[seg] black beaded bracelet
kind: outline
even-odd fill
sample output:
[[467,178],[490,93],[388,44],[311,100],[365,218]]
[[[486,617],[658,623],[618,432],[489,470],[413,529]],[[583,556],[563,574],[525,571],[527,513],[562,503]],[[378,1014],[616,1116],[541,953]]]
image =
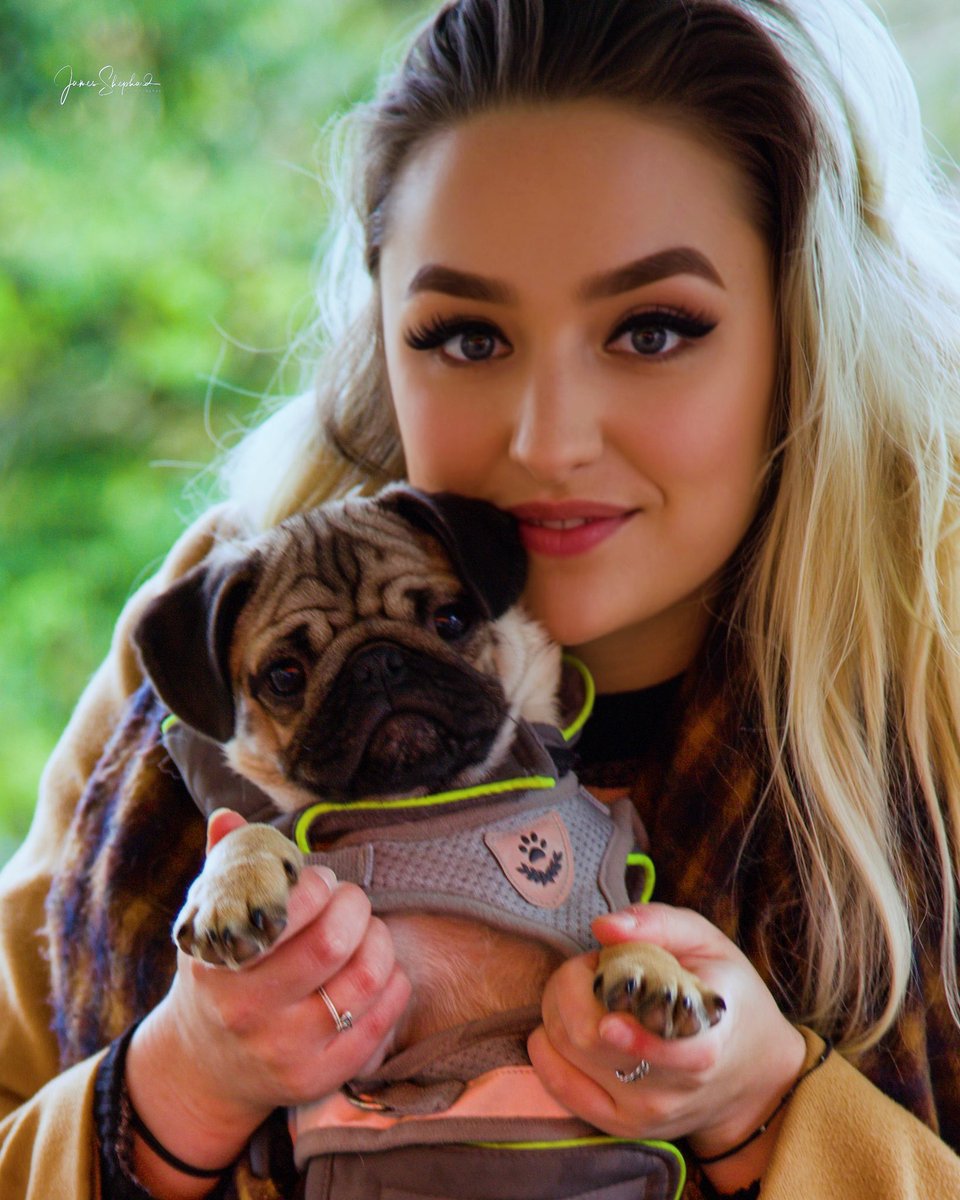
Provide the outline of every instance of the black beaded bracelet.
[[735,1156],[765,1133],[773,1121],[789,1102],[802,1082],[823,1065],[831,1053],[833,1043],[827,1038],[824,1049],[817,1061],[799,1076],[787,1093],[783,1096],[767,1119],[756,1129],[740,1142],[731,1148],[721,1153],[707,1157],[694,1156],[700,1165],[711,1165]]

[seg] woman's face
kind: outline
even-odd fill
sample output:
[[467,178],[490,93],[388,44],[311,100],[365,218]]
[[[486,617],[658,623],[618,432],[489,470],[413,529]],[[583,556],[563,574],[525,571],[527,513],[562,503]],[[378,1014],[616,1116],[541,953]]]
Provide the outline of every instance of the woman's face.
[[605,691],[647,686],[686,667],[705,635],[712,584],[742,538],[756,510],[766,451],[776,367],[774,300],[769,252],[753,221],[746,183],[728,159],[676,125],[599,100],[492,111],[432,137],[409,159],[394,189],[381,261],[382,318],[388,376],[411,483],[429,490],[450,490],[492,502],[517,516],[531,563],[525,602],[556,639],[580,653]]

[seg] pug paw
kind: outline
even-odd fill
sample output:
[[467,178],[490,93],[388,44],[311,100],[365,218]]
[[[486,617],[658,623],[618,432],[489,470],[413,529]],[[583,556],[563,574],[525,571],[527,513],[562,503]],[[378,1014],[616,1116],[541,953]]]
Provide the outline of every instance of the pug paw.
[[205,963],[236,968],[268,949],[278,938],[287,924],[287,904],[290,891],[303,870],[304,858],[298,847],[280,832],[268,825],[250,824],[235,829],[218,842],[208,856],[201,874],[192,884],[183,907],[174,925],[173,937],[180,949]]
[[716,1024],[726,1008],[724,1000],[691,973],[685,970],[669,952],[649,943],[624,943],[602,948],[593,990],[608,1011],[629,1012],[650,1032],[667,1039],[692,1036]]

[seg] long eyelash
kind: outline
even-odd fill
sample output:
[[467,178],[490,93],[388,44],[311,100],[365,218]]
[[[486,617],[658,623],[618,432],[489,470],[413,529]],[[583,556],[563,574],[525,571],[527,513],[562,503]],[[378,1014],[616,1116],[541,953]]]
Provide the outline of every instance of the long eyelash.
[[428,350],[440,347],[451,338],[459,334],[475,332],[492,333],[499,337],[502,337],[493,325],[475,319],[437,317],[427,324],[415,327],[404,334],[404,339],[407,345],[416,350]]
[[611,335],[609,340],[612,341],[639,325],[659,325],[686,338],[695,339],[704,337],[716,327],[717,322],[708,318],[702,314],[667,308],[658,308],[633,313],[626,317]]
[[[695,339],[704,337],[716,327],[717,322],[701,314],[666,308],[660,308],[633,313],[625,318],[611,335],[610,340],[614,340],[637,325],[657,323],[686,338]],[[493,325],[473,318],[453,317],[436,317],[428,323],[405,332],[404,339],[407,345],[416,350],[430,350],[438,348],[456,335],[474,332],[491,333],[498,337],[503,338]]]

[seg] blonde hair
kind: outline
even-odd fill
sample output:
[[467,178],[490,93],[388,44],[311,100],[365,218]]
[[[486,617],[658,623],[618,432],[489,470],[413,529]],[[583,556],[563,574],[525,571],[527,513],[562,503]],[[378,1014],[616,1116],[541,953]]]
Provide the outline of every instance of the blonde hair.
[[895,1020],[915,967],[915,933],[923,921],[940,934],[941,975],[954,1018],[960,1021],[957,970],[957,873],[960,862],[960,474],[960,217],[926,155],[914,89],[893,43],[868,12],[832,2],[803,8],[807,24],[792,58],[819,113],[819,177],[811,195],[804,236],[779,291],[791,372],[784,437],[776,452],[777,489],[751,560],[745,563],[732,612],[753,670],[773,772],[771,793],[787,820],[808,905],[804,1019],[822,1028],[836,1028],[851,1054],[873,1045]]
[[765,736],[772,774],[763,801],[779,807],[788,828],[808,909],[802,940],[806,970],[791,1016],[834,1034],[851,1054],[875,1044],[894,1023],[910,982],[916,930],[925,918],[939,931],[943,985],[959,1023],[956,874],[960,863],[960,564],[957,451],[960,415],[960,222],[925,151],[915,94],[900,57],[880,23],[856,0],[604,0],[603,4],[550,5],[549,0],[464,0],[446,5],[422,28],[401,68],[370,105],[347,117],[340,132],[347,167],[342,219],[328,257],[327,300],[321,321],[327,345],[314,389],[281,407],[237,448],[225,472],[232,495],[261,526],[351,489],[369,492],[405,472],[381,355],[376,277],[380,243],[389,230],[391,186],[413,151],[432,132],[497,104],[597,96],[685,117],[727,151],[752,184],[758,224],[770,242],[777,275],[781,355],[766,493],[754,527],[731,566],[717,619],[741,652]]

